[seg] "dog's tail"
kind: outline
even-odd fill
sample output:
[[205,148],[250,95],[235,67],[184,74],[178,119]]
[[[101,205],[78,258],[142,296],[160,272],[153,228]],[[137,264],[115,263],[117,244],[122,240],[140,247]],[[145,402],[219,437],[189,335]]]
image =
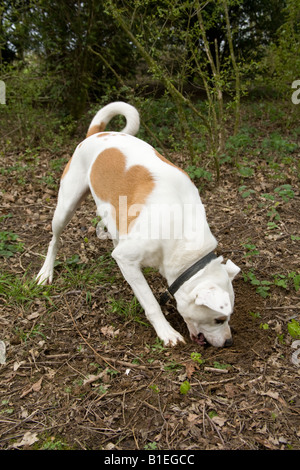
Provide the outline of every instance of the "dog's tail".
[[132,106],[124,102],[113,102],[100,109],[94,117],[89,127],[86,137],[88,137],[96,133],[101,132],[105,130],[106,126],[113,117],[117,115],[123,115],[126,119],[126,125],[121,132],[129,134],[134,135],[138,132],[140,124],[139,114],[137,110]]

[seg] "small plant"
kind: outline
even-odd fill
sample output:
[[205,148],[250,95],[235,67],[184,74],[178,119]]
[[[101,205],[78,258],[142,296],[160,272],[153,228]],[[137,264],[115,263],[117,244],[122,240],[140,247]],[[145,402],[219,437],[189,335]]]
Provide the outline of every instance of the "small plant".
[[283,201],[288,202],[289,200],[294,198],[295,194],[290,184],[284,184],[274,190],[283,200]]
[[113,369],[107,368],[106,370],[107,374],[111,377],[111,379],[115,378],[119,373],[119,372]]
[[157,450],[158,446],[157,448],[157,443],[155,442],[151,442],[153,443],[149,443],[144,446],[144,450]]
[[13,256],[17,253],[23,251],[24,243],[20,242],[19,237],[18,235],[12,232],[7,231],[4,231],[0,232],[0,256],[5,257],[5,258]]
[[240,175],[244,178],[248,178],[253,176],[254,172],[254,169],[248,166],[237,164],[238,171]]
[[212,410],[208,412],[208,415],[210,419],[211,419],[217,416],[217,412],[214,410]]
[[217,361],[214,361],[213,363],[213,367],[217,369],[225,370],[231,368],[231,365],[229,364],[223,364]]
[[293,281],[294,288],[296,292],[300,289],[300,275],[293,271],[288,274],[288,278]]
[[189,391],[191,387],[190,383],[188,382],[190,381],[185,380],[180,386],[180,392],[181,394],[186,395]]
[[256,286],[256,292],[264,298],[269,297],[270,293],[271,286],[275,286],[286,289],[290,289],[292,285],[297,292],[300,288],[300,275],[293,271],[287,274],[288,275],[282,274],[275,274],[273,277],[273,281],[264,280],[260,281],[256,276],[253,271],[249,271],[248,273],[244,273],[243,276],[245,281],[250,283],[254,286]]
[[300,338],[300,325],[298,321],[294,319],[293,318],[289,324],[288,322],[288,331],[291,336],[296,339],[299,338]]
[[249,133],[247,129],[244,129],[244,131],[242,130],[237,134],[229,137],[227,140],[226,145],[226,151],[227,151],[229,155],[233,157],[236,163],[237,163],[240,156],[247,149],[253,145],[253,140]]
[[256,292],[264,298],[268,297],[270,294],[270,287],[273,283],[270,281],[264,280],[262,281],[258,280],[252,270],[247,273],[244,273],[243,276],[245,281],[248,282],[248,281],[254,286],[256,286]]
[[289,142],[283,138],[277,133],[272,133],[270,137],[265,139],[264,139],[262,144],[263,148],[271,152],[275,150],[276,151],[280,154],[284,154],[288,152],[293,152],[297,147],[297,145]]
[[260,318],[261,316],[262,315],[258,312],[249,312],[250,316],[254,319]]
[[240,186],[238,190],[241,195],[244,199],[249,197],[250,195],[255,193],[255,191],[251,189],[247,188],[247,186],[245,185],[241,185],[243,186]]
[[204,179],[208,181],[211,181],[212,179],[212,173],[206,170],[201,167],[197,167],[196,165],[191,165],[186,168],[186,172],[187,172],[191,179]]
[[260,253],[255,244],[251,243],[251,240],[248,240],[248,243],[244,244],[243,245],[243,246],[246,250],[244,257],[250,257],[255,256],[260,254],[258,253]]
[[278,274],[274,276],[274,285],[278,286],[279,287],[283,287],[281,288],[287,289],[288,287],[288,280],[286,276],[281,274]]
[[50,437],[46,439],[46,440],[40,448],[42,450],[63,450],[67,448],[68,446],[61,440],[57,438],[53,437]]
[[191,359],[195,362],[201,365],[202,364],[205,362],[205,361],[206,360],[202,359],[202,355],[201,353],[193,352],[191,354]]
[[277,208],[279,204],[277,201],[268,211],[267,214],[268,217],[273,221],[273,220],[278,221],[280,220],[280,215],[277,210]]
[[160,391],[159,387],[155,384],[150,385],[149,387],[154,393],[158,394]]
[[166,349],[163,342],[160,338],[157,337],[154,344],[151,347],[152,352],[155,352],[160,353],[166,350]]
[[278,274],[274,275],[274,285],[275,285],[282,288],[287,289],[291,288],[291,284],[295,291],[298,291],[300,287],[300,274],[295,273],[297,272],[292,271],[286,275],[284,274]]
[[182,365],[177,362],[174,359],[173,361],[169,363],[165,366],[164,365],[164,370],[169,371],[177,371],[181,369],[182,367]]

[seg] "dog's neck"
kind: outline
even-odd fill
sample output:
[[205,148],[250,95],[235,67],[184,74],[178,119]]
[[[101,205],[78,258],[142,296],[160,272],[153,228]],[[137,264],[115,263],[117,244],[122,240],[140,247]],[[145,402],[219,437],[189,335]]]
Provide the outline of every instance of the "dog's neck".
[[191,242],[186,242],[182,240],[178,240],[178,243],[173,246],[173,250],[171,256],[164,256],[163,265],[161,272],[166,279],[169,286],[187,269],[198,260],[202,258],[215,249],[217,245],[217,242],[214,236],[210,232],[210,235],[206,241],[205,245],[199,246],[196,241],[193,249],[191,246]]

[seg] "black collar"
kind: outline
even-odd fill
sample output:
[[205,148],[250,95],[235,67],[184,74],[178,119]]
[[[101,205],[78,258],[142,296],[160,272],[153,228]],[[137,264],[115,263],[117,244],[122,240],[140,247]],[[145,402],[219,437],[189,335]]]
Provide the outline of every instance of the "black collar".
[[164,293],[160,296],[160,305],[164,305],[170,298],[174,296],[175,292],[182,286],[182,284],[188,280],[195,274],[209,264],[212,260],[217,258],[217,255],[213,252],[211,252],[199,260],[190,267],[179,276]]

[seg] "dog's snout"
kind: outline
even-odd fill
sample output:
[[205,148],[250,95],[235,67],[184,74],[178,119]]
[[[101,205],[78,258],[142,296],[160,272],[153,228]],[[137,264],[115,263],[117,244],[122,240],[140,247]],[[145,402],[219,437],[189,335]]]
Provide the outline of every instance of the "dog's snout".
[[229,338],[228,340],[227,338],[224,344],[224,347],[228,347],[232,346],[233,342],[232,338]]

